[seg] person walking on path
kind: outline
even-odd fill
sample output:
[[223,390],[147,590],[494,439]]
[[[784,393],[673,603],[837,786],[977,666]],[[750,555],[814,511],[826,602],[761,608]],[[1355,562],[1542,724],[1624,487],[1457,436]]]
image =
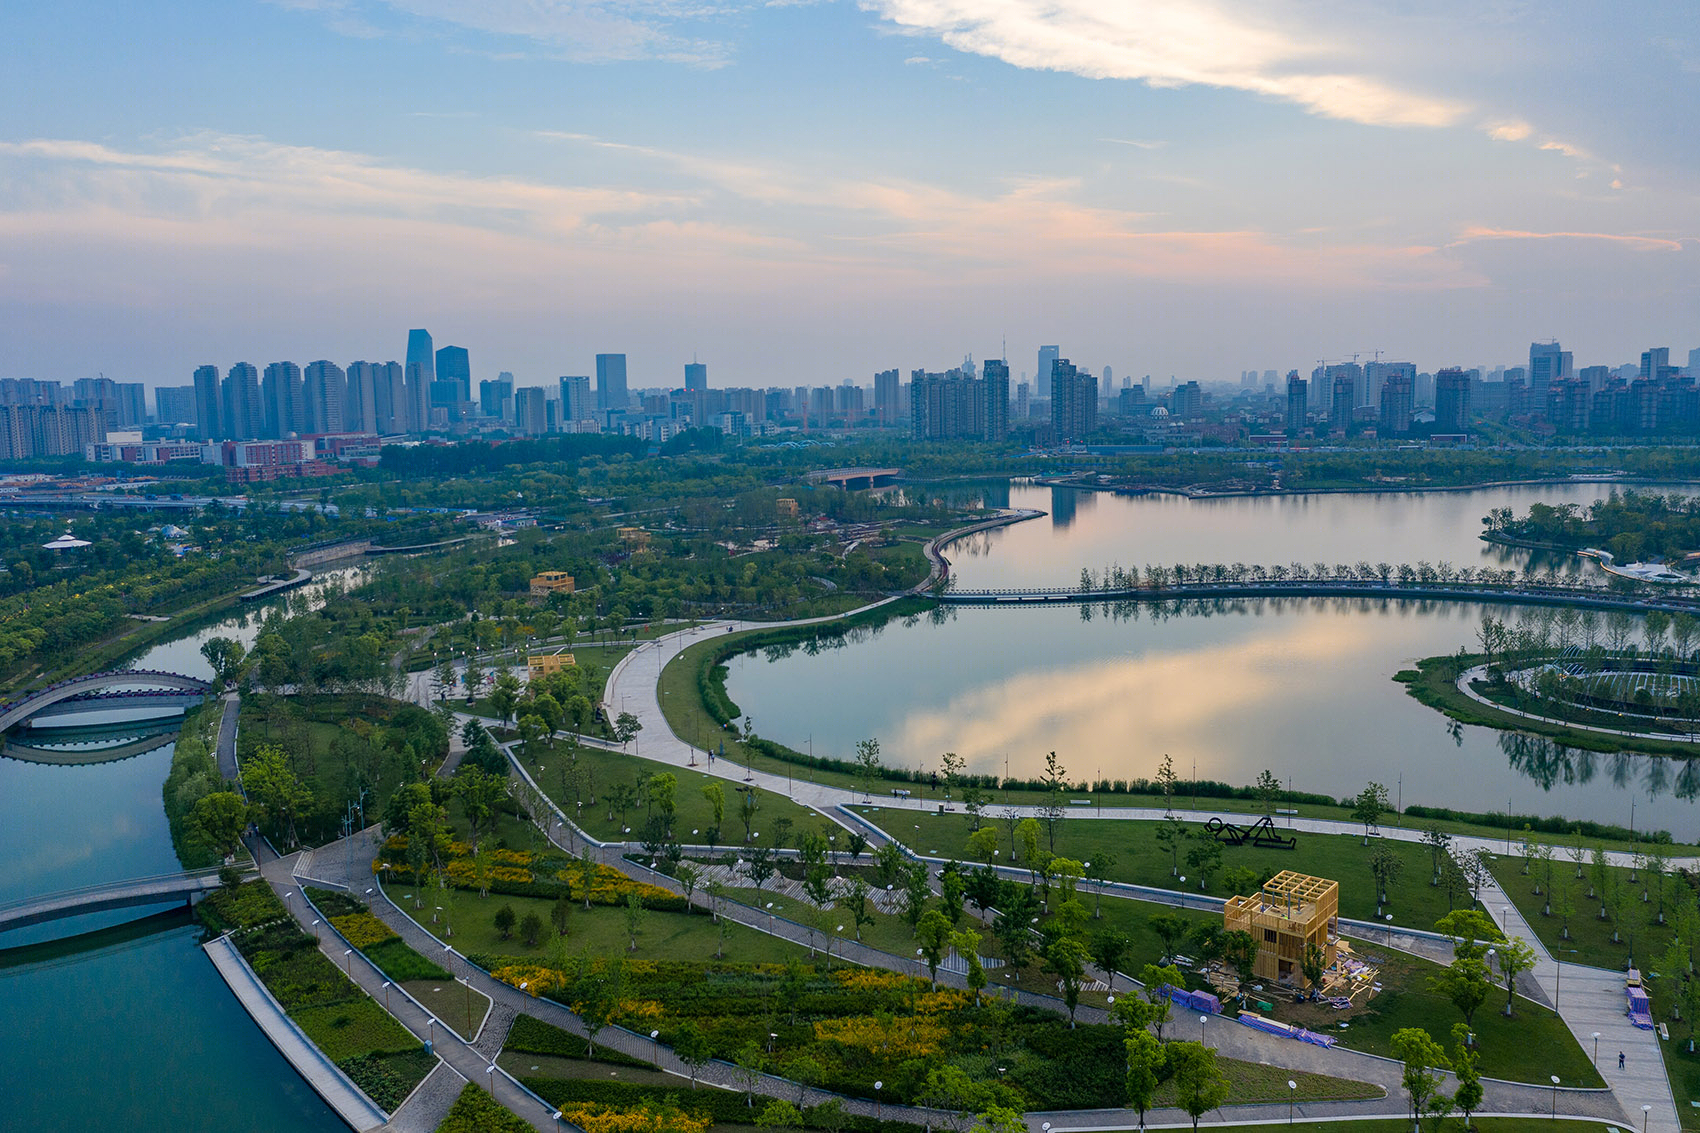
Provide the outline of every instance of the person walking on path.
[[1619,1069],[1625,1069],[1626,1063],[1626,1057],[1625,1052],[1620,1051],[1619,1058]]

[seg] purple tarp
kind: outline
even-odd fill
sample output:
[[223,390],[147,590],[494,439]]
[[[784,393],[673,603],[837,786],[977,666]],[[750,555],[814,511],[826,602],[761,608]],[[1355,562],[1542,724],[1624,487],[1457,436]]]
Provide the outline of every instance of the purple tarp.
[[1221,1010],[1220,1000],[1213,994],[1201,991],[1190,991],[1165,984],[1164,991],[1171,1002],[1191,1010],[1213,1014],[1220,1014]]

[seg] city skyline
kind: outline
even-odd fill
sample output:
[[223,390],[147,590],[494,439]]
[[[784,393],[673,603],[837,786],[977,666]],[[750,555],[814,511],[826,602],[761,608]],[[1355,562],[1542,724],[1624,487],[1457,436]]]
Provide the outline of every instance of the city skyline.
[[473,352],[474,382],[507,370],[524,385],[584,371],[594,351],[624,349],[635,388],[699,355],[729,384],[860,381],[893,363],[939,365],[958,343],[1007,342],[1013,360],[1054,342],[1095,366],[1186,381],[1379,350],[1431,367],[1515,364],[1521,342],[1560,338],[1578,357],[1618,365],[1655,342],[1686,351],[1696,340],[1699,155],[1679,109],[1700,95],[1700,41],[1692,8],[1669,2],[1604,14],[1579,3],[1493,9],[1442,3],[1418,16],[1333,5],[914,2],[684,8],[663,4],[466,5],[445,0],[291,0],[141,11],[108,4],[0,13],[0,29],[32,51],[0,80],[0,309],[22,332],[0,346],[0,374],[69,381],[95,374],[174,386],[206,360],[302,357],[394,358],[391,327],[445,327]]

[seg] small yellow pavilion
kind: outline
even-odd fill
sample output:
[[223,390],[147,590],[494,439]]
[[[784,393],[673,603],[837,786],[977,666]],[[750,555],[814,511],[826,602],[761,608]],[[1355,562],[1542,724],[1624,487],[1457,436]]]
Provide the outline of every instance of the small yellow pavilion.
[[1334,965],[1339,893],[1338,882],[1283,870],[1265,884],[1256,895],[1231,897],[1225,904],[1225,930],[1249,932],[1259,945],[1253,968],[1256,977],[1303,989],[1310,985],[1301,968],[1306,946],[1313,944],[1323,952],[1324,968]]

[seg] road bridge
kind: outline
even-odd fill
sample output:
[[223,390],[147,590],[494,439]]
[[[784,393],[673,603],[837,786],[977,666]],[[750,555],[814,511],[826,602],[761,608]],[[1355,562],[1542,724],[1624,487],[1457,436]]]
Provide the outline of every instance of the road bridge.
[[889,482],[902,476],[904,469],[891,467],[878,468],[872,467],[849,467],[821,470],[808,473],[805,477],[813,482],[834,484],[840,487],[849,488],[855,482],[866,481],[866,487],[871,488],[881,481]]
[[110,910],[181,901],[191,905],[195,898],[218,888],[221,884],[216,868],[114,882],[17,900],[0,905],[0,933],[62,918]]
[[[66,702],[77,702],[78,708],[55,708],[58,713],[85,710],[90,707],[124,707],[143,704],[157,697],[172,703],[190,694],[182,706],[199,702],[212,688],[211,682],[175,673],[147,670],[124,670],[90,674],[61,681],[10,703],[0,703],[0,733]],[[128,692],[111,692],[114,686],[133,690]]]

